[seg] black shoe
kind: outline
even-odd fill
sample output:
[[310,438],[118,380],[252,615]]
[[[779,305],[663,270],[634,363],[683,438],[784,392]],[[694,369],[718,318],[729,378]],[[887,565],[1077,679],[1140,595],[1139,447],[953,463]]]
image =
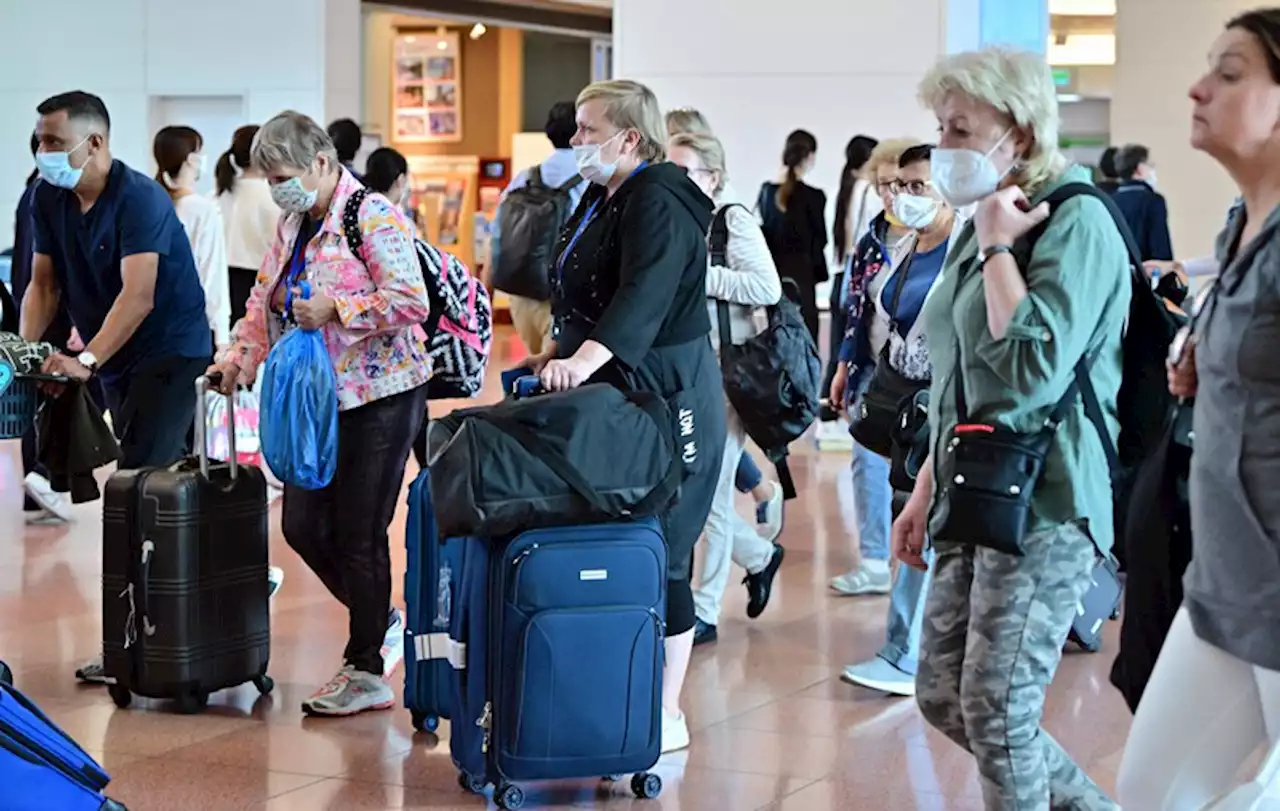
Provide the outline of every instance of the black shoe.
[[770,599],[774,579],[785,555],[785,548],[779,544],[775,544],[774,553],[768,565],[760,573],[747,575],[743,581],[748,591],[747,617],[754,619],[761,615],[767,606]]
[[706,623],[696,618],[695,622],[693,644],[695,647],[703,644],[715,642],[718,638],[717,631],[717,626]]
[[820,407],[819,422],[831,422],[836,421],[839,417],[839,415],[835,409],[828,405]]

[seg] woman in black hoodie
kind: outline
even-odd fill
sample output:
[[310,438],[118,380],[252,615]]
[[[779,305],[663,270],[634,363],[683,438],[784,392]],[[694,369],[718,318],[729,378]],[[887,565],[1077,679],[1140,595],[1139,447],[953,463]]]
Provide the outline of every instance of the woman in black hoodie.
[[577,132],[572,140],[581,176],[593,184],[563,231],[552,270],[554,328],[552,348],[529,361],[549,390],[565,390],[590,382],[607,382],[626,390],[647,390],[662,395],[681,421],[680,451],[686,465],[680,500],[663,518],[669,561],[663,701],[662,752],[687,748],[690,735],[678,701],[692,648],[695,617],[690,578],[694,545],[705,524],[715,489],[727,429],[721,374],[709,340],[710,325],[705,296],[707,253],[705,238],[714,205],[679,166],[665,162],[665,125],[656,97],[647,87],[628,80],[590,84],[577,99]]

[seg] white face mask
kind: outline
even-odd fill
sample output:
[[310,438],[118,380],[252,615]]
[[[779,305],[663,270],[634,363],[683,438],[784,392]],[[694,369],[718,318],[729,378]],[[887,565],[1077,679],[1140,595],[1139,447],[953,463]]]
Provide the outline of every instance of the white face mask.
[[205,175],[207,168],[207,157],[204,153],[197,154],[197,163],[195,169],[195,175],[194,182],[199,182]]
[[898,194],[893,201],[893,212],[895,217],[907,227],[917,231],[925,229],[932,224],[936,217],[939,209],[939,202],[931,197],[906,194]]
[[601,157],[602,148],[624,134],[624,129],[600,144],[585,144],[572,147],[580,176],[589,182],[605,186],[617,172],[617,160],[606,164]]
[[1157,171],[1153,168],[1148,170],[1144,179],[1147,184],[1154,190],[1157,188]]
[[300,177],[294,177],[275,184],[270,187],[271,196],[278,207],[286,211],[297,213],[309,211],[315,206],[318,195],[318,190],[309,190],[305,188]]
[[1009,128],[991,149],[984,153],[968,149],[951,149],[937,148],[933,150],[931,158],[931,175],[938,192],[956,209],[976,202],[994,193],[1009,170],[1002,173],[996,167],[990,157],[1013,132]]

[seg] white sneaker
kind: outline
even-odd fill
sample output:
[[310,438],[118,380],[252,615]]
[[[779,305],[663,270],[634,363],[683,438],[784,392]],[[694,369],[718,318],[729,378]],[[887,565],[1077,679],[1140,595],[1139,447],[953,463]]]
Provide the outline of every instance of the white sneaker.
[[24,492],[49,515],[63,522],[68,522],[72,519],[70,495],[64,493],[58,493],[53,490],[49,481],[44,477],[34,472],[27,475],[24,481]]
[[345,665],[326,685],[302,703],[302,710],[308,715],[331,716],[348,716],[367,711],[387,709],[395,706],[395,695],[389,686],[378,676]]
[[269,566],[268,574],[269,594],[269,599],[273,599],[283,584],[285,577],[283,569],[276,566]]
[[673,716],[663,707],[662,714],[662,726],[661,753],[665,754],[682,750],[688,748],[690,744],[690,735],[686,718],[683,713]]
[[845,574],[840,575],[830,580],[830,587],[839,594],[845,596],[883,595],[890,593],[892,586],[892,575],[887,569],[883,572],[869,570],[865,567],[860,567]]
[[760,524],[763,530],[761,535],[769,542],[776,542],[783,531],[784,519],[784,500],[782,486],[774,481],[772,494],[768,500],[763,503],[758,511],[758,517],[763,518]]
[[383,661],[383,682],[390,682],[396,671],[404,660],[404,622],[402,614],[398,609],[392,608],[390,620],[380,653]]
[[901,670],[885,659],[878,656],[871,660],[847,667],[843,671],[842,678],[847,682],[895,696],[908,697],[914,696],[916,691],[914,676]]

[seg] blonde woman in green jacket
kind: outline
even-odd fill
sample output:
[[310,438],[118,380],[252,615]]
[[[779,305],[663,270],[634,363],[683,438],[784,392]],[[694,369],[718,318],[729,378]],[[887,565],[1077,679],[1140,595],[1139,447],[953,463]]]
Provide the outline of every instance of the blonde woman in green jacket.
[[[1030,490],[1028,521],[1020,555],[994,549],[991,536],[966,536],[970,524],[947,519],[967,495],[963,476],[940,477],[959,423],[981,425],[980,432],[1004,431],[1035,435],[1070,388],[1080,359],[1093,357],[1089,375],[1105,413],[1110,442],[1117,435],[1116,399],[1121,377],[1121,336],[1131,294],[1128,255],[1119,231],[1101,200],[1079,195],[1061,204],[1050,220],[1045,198],[1064,183],[1089,182],[1089,172],[1068,164],[1058,149],[1058,109],[1051,75],[1041,57],[997,48],[947,57],[922,80],[921,98],[937,115],[941,135],[932,160],[932,182],[956,209],[974,205],[974,217],[954,245],[940,279],[922,314],[934,371],[930,392],[932,455],[892,533],[893,553],[906,563],[922,569],[926,527],[934,542],[933,583],[926,604],[916,691],[923,717],[976,757],[987,810],[1013,811],[1071,808],[1105,811],[1116,807],[1040,726],[1046,689],[1054,674],[1079,600],[1089,586],[1096,553],[1112,546],[1112,506],[1108,467],[1100,435],[1076,397],[1051,437],[1043,473]],[[1030,253],[1023,237],[1049,219]],[[967,413],[960,414],[959,386]]]

